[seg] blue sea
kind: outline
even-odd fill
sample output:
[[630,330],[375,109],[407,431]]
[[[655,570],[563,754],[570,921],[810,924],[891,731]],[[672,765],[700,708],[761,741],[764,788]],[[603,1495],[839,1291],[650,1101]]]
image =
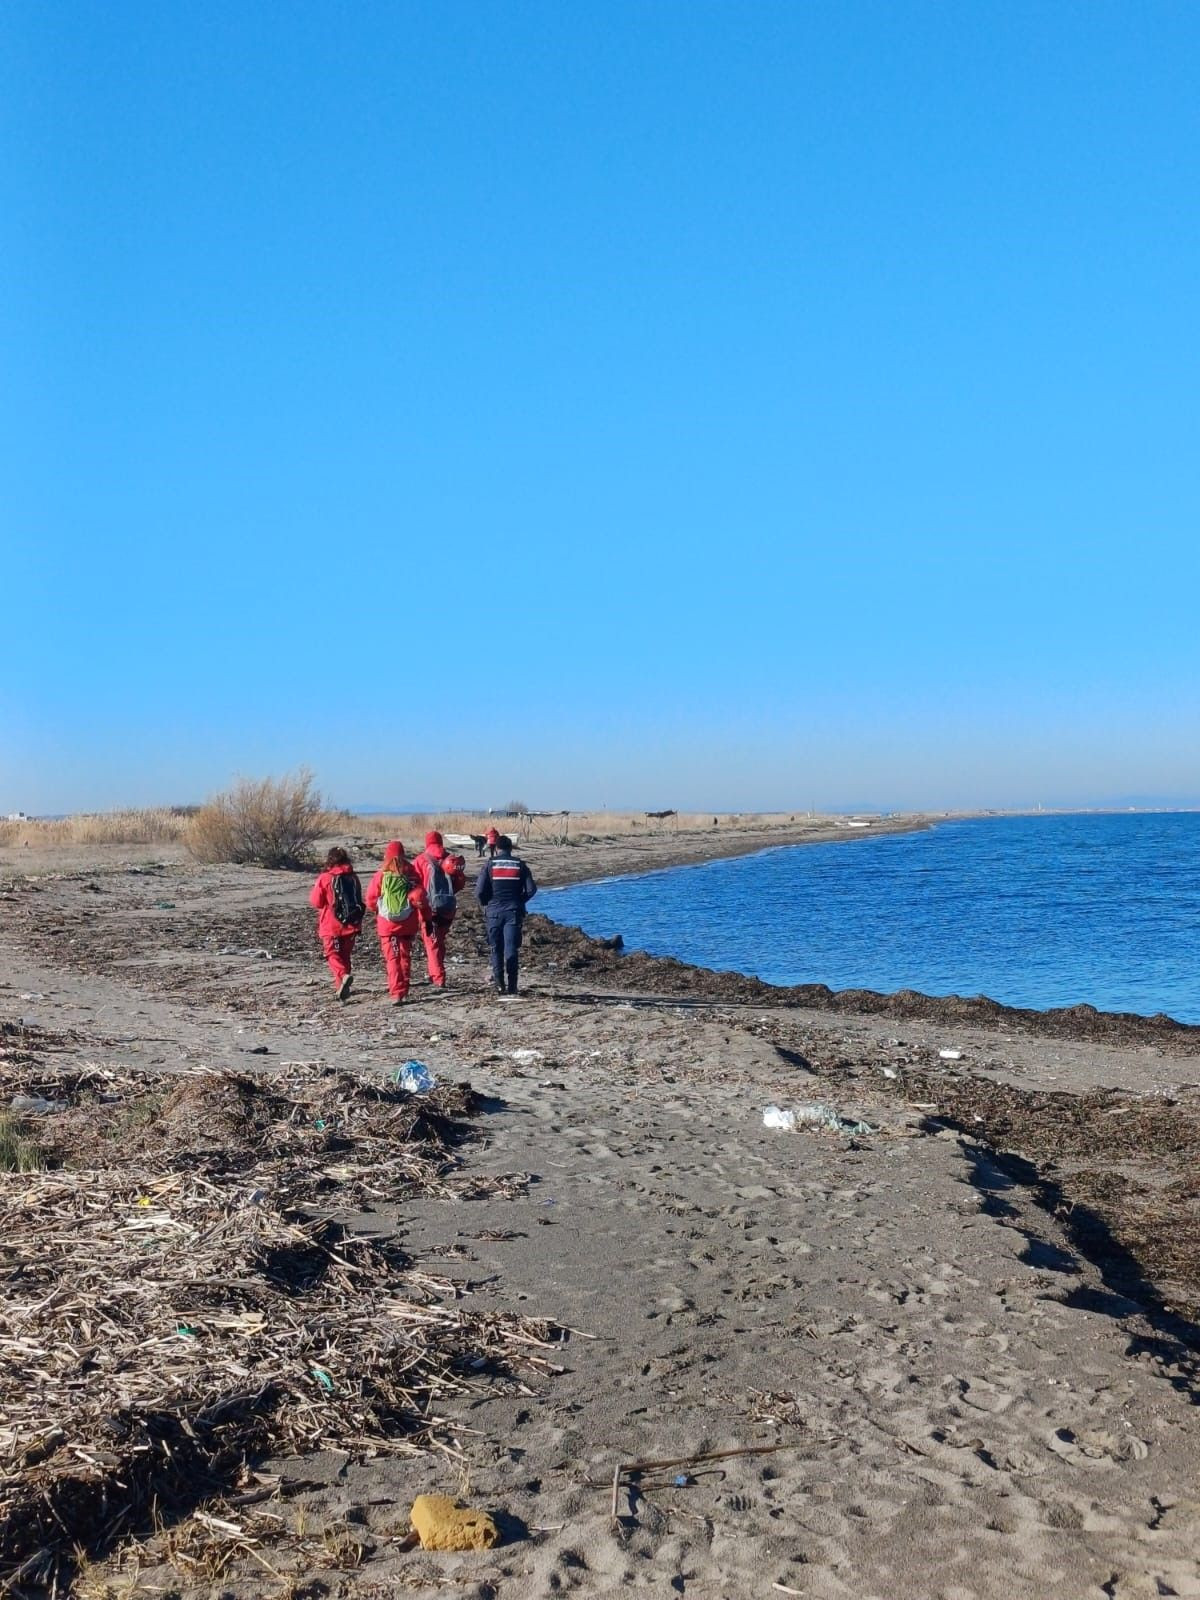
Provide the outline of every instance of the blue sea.
[[599,937],[621,933],[627,946],[708,967],[739,971],[778,985],[817,982],[838,988],[915,989],[933,995],[985,996],[1014,1006],[1044,1008],[1087,1002],[1100,1009],[1166,1015],[1200,1024],[1200,813],[994,817],[942,824],[924,832],[773,849],[760,854],[542,892],[535,908]]

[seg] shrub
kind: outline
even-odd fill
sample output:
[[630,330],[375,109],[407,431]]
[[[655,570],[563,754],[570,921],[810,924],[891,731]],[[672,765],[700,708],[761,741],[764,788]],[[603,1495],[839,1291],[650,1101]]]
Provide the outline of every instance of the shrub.
[[308,770],[302,770],[278,779],[240,780],[229,790],[212,797],[192,818],[188,833],[188,848],[199,861],[258,865],[275,868],[300,866],[309,847],[333,825]]

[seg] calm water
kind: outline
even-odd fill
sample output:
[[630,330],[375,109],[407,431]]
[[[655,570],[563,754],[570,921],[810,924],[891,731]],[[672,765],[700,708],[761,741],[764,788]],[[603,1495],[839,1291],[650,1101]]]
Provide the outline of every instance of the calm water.
[[1200,1024],[1200,813],[1010,818],[945,824],[925,833],[777,849],[757,855],[542,893],[536,908],[596,935],[622,934],[628,948],[675,956],[691,963],[750,974],[776,984],[823,982],[833,987],[913,988],[935,995],[985,995],[1009,1004],[1043,1008],[1087,1001],[1101,1009],[1166,1014]]

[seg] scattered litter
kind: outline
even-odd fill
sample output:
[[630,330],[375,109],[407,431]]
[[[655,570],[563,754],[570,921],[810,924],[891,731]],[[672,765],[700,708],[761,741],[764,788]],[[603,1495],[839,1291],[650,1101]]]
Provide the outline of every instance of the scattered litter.
[[543,1052],[529,1048],[521,1048],[510,1052],[510,1059],[520,1065],[530,1065],[545,1058]]
[[411,1094],[418,1094],[428,1092],[436,1087],[436,1077],[426,1065],[416,1060],[409,1060],[391,1074],[392,1081]]
[[262,1045],[255,1046],[244,1046],[240,1047],[242,1053],[254,1055],[270,1055],[269,1047]]
[[163,910],[176,909],[175,902],[164,900],[154,901],[154,908]]
[[546,1089],[566,1090],[566,1084],[563,1082],[552,1080],[540,1080],[538,1087]]
[[62,1112],[68,1110],[68,1102],[61,1100],[52,1100],[36,1095],[16,1094],[11,1097],[10,1107],[14,1112],[41,1115]]
[[270,952],[266,948],[256,947],[239,947],[231,945],[225,945],[220,947],[217,953],[223,956],[237,956],[256,959],[273,959]]
[[674,1478],[674,1486],[679,1487],[686,1487],[692,1481],[687,1473],[679,1473]]
[[885,1078],[892,1079],[897,1079],[899,1075],[895,1068],[888,1066],[882,1066],[882,1073]]
[[962,1059],[962,1051],[957,1049],[947,1048],[938,1050],[939,1059],[953,1061]]
[[40,992],[21,992],[18,997],[24,1001],[36,1001],[44,999],[45,995]]
[[498,1543],[499,1533],[494,1521],[487,1513],[457,1506],[451,1497],[438,1494],[425,1494],[415,1497],[411,1512],[411,1521],[420,1541],[422,1549],[444,1551],[483,1551]]
[[787,1111],[772,1104],[763,1111],[764,1126],[792,1132],[799,1124],[823,1128],[833,1131],[858,1135],[871,1134],[877,1131],[867,1123],[843,1117],[835,1108],[821,1103],[807,1103]]

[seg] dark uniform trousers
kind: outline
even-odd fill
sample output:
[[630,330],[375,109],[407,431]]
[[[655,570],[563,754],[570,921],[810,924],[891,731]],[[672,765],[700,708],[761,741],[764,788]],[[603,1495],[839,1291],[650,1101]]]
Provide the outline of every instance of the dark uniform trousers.
[[492,974],[497,987],[516,994],[518,987],[519,954],[525,912],[522,905],[492,902],[485,909],[486,931],[490,950]]

